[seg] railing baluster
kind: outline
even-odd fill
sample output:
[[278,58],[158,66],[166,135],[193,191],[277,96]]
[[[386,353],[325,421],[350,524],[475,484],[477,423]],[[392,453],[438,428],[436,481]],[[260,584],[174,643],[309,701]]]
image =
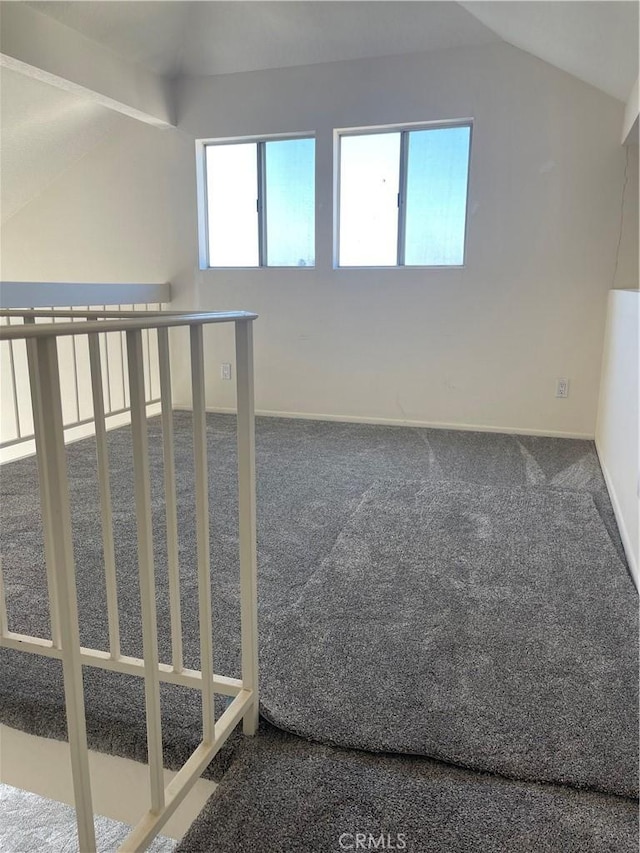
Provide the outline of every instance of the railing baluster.
[[[17,391],[16,373],[15,369],[14,350],[14,342],[9,340],[9,357],[12,395],[15,414],[15,419],[17,436],[18,440],[22,438],[21,422]],[[11,318],[7,318],[7,324],[11,326]]]
[[128,384],[126,381],[126,373],[127,369],[126,364],[126,334],[122,331],[118,333],[120,341],[122,376],[122,382],[124,406],[126,408],[130,405]]
[[89,358],[97,458],[97,465],[102,521],[102,537],[104,561],[110,653],[113,658],[120,656],[120,644],[117,587],[110,480],[108,446],[107,441],[99,335],[91,332],[88,336]]
[[150,780],[151,812],[159,812],[164,806],[163,760],[160,697],[159,687],[157,627],[149,470],[148,448],[141,329],[126,331],[132,427],[139,570],[143,629],[143,645],[148,757]]
[[[11,341],[12,347],[13,365],[14,375],[12,379],[16,391],[18,412],[19,438],[15,441],[25,446],[29,440],[33,438],[33,423],[28,376],[26,345],[24,340]],[[13,325],[24,326],[24,317],[14,318]]]
[[169,342],[167,329],[158,329],[158,348],[160,383],[162,432],[163,438],[163,461],[166,516],[168,572],[171,622],[172,660],[173,668],[177,671],[182,671],[183,665],[179,564],[176,492],[175,470],[173,444],[173,421]]
[[[114,410],[112,391],[112,383],[110,366],[109,347],[109,337],[108,333],[103,334],[105,357],[104,362],[106,379],[107,395],[107,407],[108,411],[107,414]],[[103,306],[105,312],[108,306]]]
[[76,413],[76,422],[79,422],[81,418],[80,413],[80,402],[78,376],[77,357],[76,337],[75,335],[71,337],[72,351],[72,359],[74,383]]
[[[95,849],[81,666],[85,665],[144,677],[150,793],[150,808],[119,849],[139,853],[152,839],[242,718],[246,733],[254,734],[258,723],[258,684],[255,471],[252,324],[255,315],[244,312],[221,312],[217,314],[174,314],[130,320],[106,319],[97,323],[99,312],[87,311],[89,326],[78,330],[73,322],[40,328],[0,329],[0,341],[26,340],[39,476],[53,640],[9,631],[5,583],[0,563],[0,646],[62,660],[80,851],[88,853]],[[242,680],[213,673],[213,657],[207,435],[205,396],[203,323],[235,323],[238,408],[238,490],[240,517],[240,557]],[[76,350],[75,366],[78,379],[77,334],[87,335],[97,449],[109,626],[109,651],[80,647],[75,576],[57,337],[71,337]],[[114,361],[109,375],[107,334],[125,334],[131,421],[143,648],[143,660],[121,655],[120,648],[108,449],[106,439],[107,395],[116,390],[119,372]],[[196,504],[196,531],[201,671],[183,668],[176,484],[168,327],[189,326],[190,338]],[[146,390],[152,390],[159,385],[162,417],[168,561],[172,640],[172,664],[159,662],[147,420]],[[203,739],[172,783],[164,790],[160,681],[200,690],[202,698]],[[235,698],[215,723],[215,692]],[[157,330],[157,380],[150,368],[150,331]],[[37,312],[25,312],[26,323],[34,323]]]
[[196,503],[196,526],[198,565],[199,619],[202,690],[203,742],[212,743],[215,737],[215,709],[213,685],[213,658],[209,528],[208,477],[205,402],[204,383],[203,332],[202,325],[192,325],[190,331],[192,387],[193,403],[193,429]]
[[[120,380],[122,391],[123,408],[128,407],[127,396],[126,368],[125,366],[125,336],[123,332],[118,332],[117,336],[119,339],[120,359],[121,373]],[[118,304],[118,311],[123,310],[122,305]]]
[[8,618],[3,573],[1,556],[0,559],[0,636],[5,637],[8,631]]
[[151,370],[151,356],[150,333],[150,329],[145,329],[145,361],[146,369],[145,373],[146,387],[146,401],[153,400]]
[[159,401],[160,397],[159,362],[158,343],[158,329],[149,331],[150,359],[150,388],[149,397],[150,401]]
[[[39,487],[40,495],[45,494],[48,490],[48,472],[46,461],[38,450],[43,444],[43,437],[47,430],[47,424],[45,420],[45,413],[38,404],[40,397],[40,377],[37,364],[36,339],[27,339],[26,345],[29,379],[31,396]],[[49,514],[43,511],[42,516],[43,534],[49,601],[51,634],[54,647],[60,648],[61,644],[58,586],[53,566],[54,562],[52,541],[53,537],[51,518]],[[32,317],[25,317],[25,324],[34,324],[36,319]]]
[[51,562],[51,573],[55,576],[59,593],[58,602],[66,713],[77,823],[79,850],[90,853],[96,849],[87,744],[74,561],[60,389],[57,344],[55,336],[35,338],[34,368],[40,380],[33,386],[34,420],[41,423],[46,419],[46,430],[39,429],[36,434],[37,453],[46,470],[41,493],[43,515],[52,534],[48,558]]
[[235,321],[236,356],[238,472],[240,577],[242,656],[242,674],[243,686],[253,692],[254,700],[250,709],[243,719],[243,731],[252,736],[257,731],[259,707],[258,686],[257,571],[256,536],[255,470],[255,432],[252,321]]

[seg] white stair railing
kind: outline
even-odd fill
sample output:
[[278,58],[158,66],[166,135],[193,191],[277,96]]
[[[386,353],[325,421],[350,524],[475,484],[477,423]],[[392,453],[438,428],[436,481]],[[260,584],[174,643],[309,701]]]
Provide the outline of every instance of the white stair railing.
[[[28,364],[24,340],[9,340],[0,343],[0,369],[2,376],[0,391],[0,462],[33,454],[35,450],[34,427],[30,402]],[[95,375],[90,375],[92,338],[72,336],[61,341],[58,354],[61,370],[61,393],[65,436],[79,438],[90,435],[95,407]],[[92,342],[100,349],[104,413],[110,426],[123,425],[129,410],[129,389],[127,379],[126,341],[124,332],[98,333]],[[74,306],[70,309],[0,310],[0,326],[28,322],[66,322],[70,319],[80,322],[93,318],[134,317],[143,312],[148,315],[162,310],[161,303],[143,303],[134,310],[134,305],[98,306]],[[154,412],[159,408],[160,390],[158,342],[154,331],[143,330],[143,358],[145,378],[146,403]]]
[[[25,323],[0,326],[0,341],[25,341],[28,356],[35,441],[38,461],[52,638],[26,635],[11,631],[0,563],[0,646],[61,659],[80,850],[85,853],[96,850],[82,680],[83,664],[144,678],[150,791],[149,809],[121,846],[120,851],[144,851],[242,719],[245,734],[255,734],[258,720],[258,671],[254,425],[252,324],[257,315],[246,312],[205,313],[131,312],[98,320],[96,312],[89,312],[85,322],[34,323],[36,312],[22,311]],[[215,673],[213,657],[209,552],[209,524],[203,340],[203,326],[223,323],[235,324],[236,356],[241,640],[241,679]],[[74,560],[58,352],[61,339],[88,336],[96,433],[109,631],[109,649],[80,647]],[[138,564],[142,612],[143,659],[121,654],[118,629],[119,619],[103,398],[101,354],[97,335],[115,332],[125,335],[133,446]],[[191,376],[193,404],[198,586],[201,670],[183,668],[175,484],[172,439],[168,329],[188,326],[191,345]],[[160,662],[158,651],[144,363],[144,331],[158,330],[161,415],[162,419],[172,646],[172,663]],[[166,789],[163,782],[162,727],[159,686],[161,681],[198,689],[202,695],[202,741]],[[216,722],[215,693],[234,698]]]

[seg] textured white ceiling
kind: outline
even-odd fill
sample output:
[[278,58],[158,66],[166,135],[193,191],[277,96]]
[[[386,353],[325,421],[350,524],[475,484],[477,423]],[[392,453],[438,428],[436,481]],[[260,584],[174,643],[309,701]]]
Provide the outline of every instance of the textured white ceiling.
[[456,3],[452,2],[291,2],[126,2],[82,2],[33,2],[29,5],[113,49],[117,53],[165,75],[213,75],[368,57],[409,53],[449,47],[485,44],[498,40],[497,36]]
[[470,13],[509,43],[536,56],[617,98],[626,101],[638,76],[639,24],[640,3],[629,0],[618,2],[580,2],[563,0],[554,2],[487,2],[476,0],[461,3]]
[[64,2],[46,0],[46,2],[27,2],[28,5],[108,47],[130,61],[138,63],[162,75],[173,75],[181,69],[183,51],[190,38],[192,7],[199,6],[200,2],[184,2],[148,0],[112,0],[75,0]]
[[[286,2],[211,2],[207,0],[123,2],[30,2],[29,5],[109,47],[116,53],[166,76],[221,74],[358,58],[409,53],[458,46],[489,44],[503,39],[625,101],[638,74],[638,2],[575,0],[571,2],[517,2],[513,0],[464,2],[317,2],[313,0]],[[51,87],[46,84],[3,69],[0,92],[0,194],[3,221],[40,193],[53,179],[109,135],[117,132],[128,119],[75,95]]]
[[0,80],[0,184],[1,218],[4,222],[35,197],[60,174],[109,135],[115,133],[131,120],[103,107],[97,106],[83,97],[71,94],[4,68]]
[[28,4],[111,48],[117,53],[164,75],[210,75],[423,51],[454,46],[479,45],[502,39],[625,101],[638,75],[638,3],[634,0],[548,0],[536,3],[517,0],[458,2],[327,2],[311,0],[243,2],[178,1],[108,2],[47,0]]

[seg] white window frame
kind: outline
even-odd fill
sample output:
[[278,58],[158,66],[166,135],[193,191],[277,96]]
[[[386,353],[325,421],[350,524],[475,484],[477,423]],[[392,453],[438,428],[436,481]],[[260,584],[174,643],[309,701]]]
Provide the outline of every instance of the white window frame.
[[[264,143],[272,141],[283,141],[301,139],[314,139],[314,163],[316,162],[317,144],[315,132],[298,132],[294,133],[204,139],[196,140],[196,172],[197,194],[199,270],[249,270],[253,271],[274,269],[287,270],[315,269],[317,262],[317,256],[314,265],[299,266],[268,266],[263,262],[266,257],[266,225],[264,152]],[[256,266],[210,266],[209,259],[208,198],[207,193],[206,148],[217,145],[244,144],[257,144],[258,170],[258,225],[259,257],[260,263]],[[317,168],[314,177],[314,191],[316,202],[314,217],[316,225],[314,232],[314,255],[316,254],[317,234]]]
[[[333,268],[340,271],[365,269],[396,270],[418,270],[422,269],[435,270],[459,270],[466,266],[472,146],[473,142],[473,126],[474,122],[471,117],[451,120],[444,120],[387,125],[344,128],[334,130],[334,244]],[[430,265],[404,265],[406,222],[406,191],[408,144],[408,133],[416,130],[443,129],[457,127],[469,127],[469,151],[467,165],[467,177],[462,264]],[[340,254],[340,200],[341,142],[343,137],[401,132],[398,214],[398,245],[396,257],[399,262],[394,265],[355,265],[341,266],[339,262]]]

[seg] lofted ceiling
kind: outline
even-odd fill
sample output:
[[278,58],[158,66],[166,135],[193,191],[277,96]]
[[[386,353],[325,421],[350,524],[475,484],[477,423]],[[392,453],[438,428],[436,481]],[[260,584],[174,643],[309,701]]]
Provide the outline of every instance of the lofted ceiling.
[[145,0],[141,2],[48,1],[28,3],[32,7],[114,50],[117,54],[166,76],[223,74],[367,57],[410,53],[457,46],[482,45],[503,39],[622,100],[627,98],[638,75],[638,3],[632,0],[570,0],[474,2],[388,2],[295,0],[291,2],[243,2],[189,2]]
[[[638,3],[633,0],[547,0],[543,3],[512,0],[463,2],[360,0],[300,0],[247,2],[172,0],[108,0],[74,0],[70,2],[47,1],[24,4],[110,49],[114,54],[163,76],[226,74],[369,57],[405,54],[452,47],[479,46],[506,41],[569,73],[624,102],[638,76]],[[26,204],[60,174],[102,140],[122,129],[129,120],[79,94],[73,94],[3,67],[0,79],[0,196],[3,222]]]
[[211,75],[286,67],[350,59],[416,52],[437,48],[484,44],[500,39],[457,3],[448,2],[285,2],[145,2],[34,2],[29,5],[90,37],[107,45],[116,52],[163,75]]
[[634,2],[578,2],[571,0],[548,2],[483,2],[461,2],[464,7],[505,41],[534,55],[621,100],[626,101],[638,76],[638,40],[640,3]]

